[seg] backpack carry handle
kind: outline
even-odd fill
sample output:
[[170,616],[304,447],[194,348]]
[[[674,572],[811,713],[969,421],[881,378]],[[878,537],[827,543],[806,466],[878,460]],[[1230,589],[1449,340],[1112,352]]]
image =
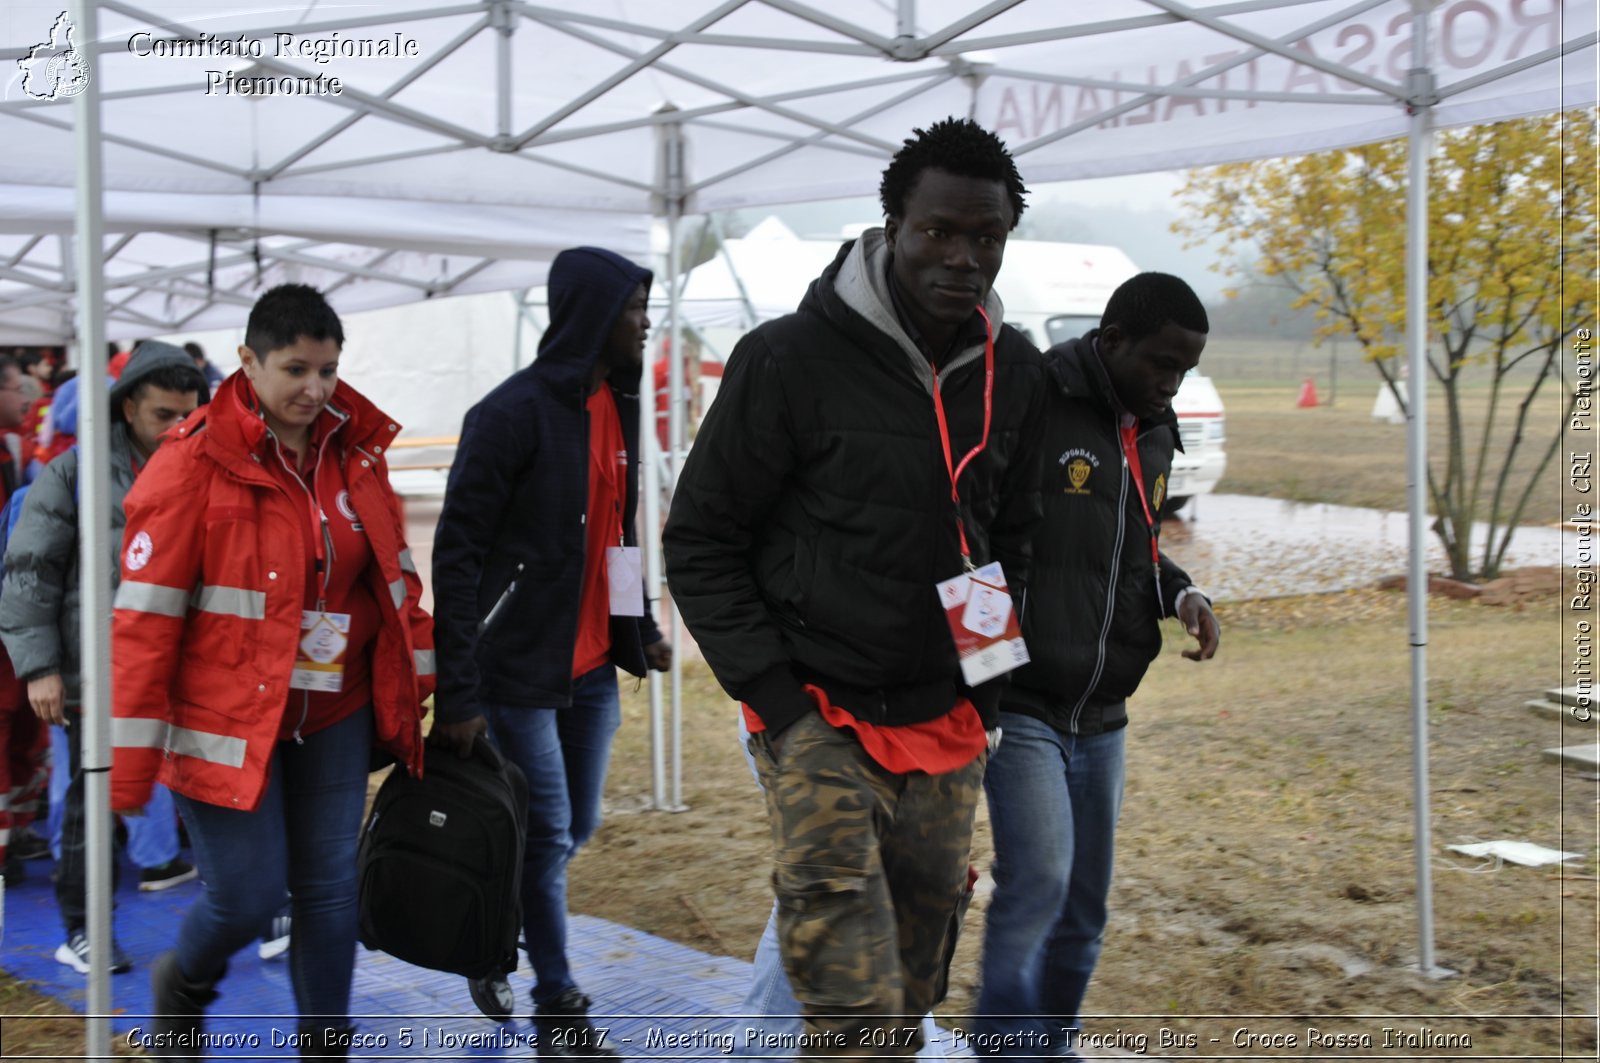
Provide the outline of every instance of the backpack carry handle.
[[482,761],[492,770],[498,773],[503,770],[505,763],[504,756],[485,734],[480,733],[474,736],[472,751],[472,758]]

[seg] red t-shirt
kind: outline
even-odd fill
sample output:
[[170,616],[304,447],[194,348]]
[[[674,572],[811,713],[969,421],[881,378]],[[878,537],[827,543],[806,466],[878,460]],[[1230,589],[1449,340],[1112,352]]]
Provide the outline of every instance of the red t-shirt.
[[[371,650],[381,623],[380,609],[364,576],[373,559],[370,543],[349,499],[339,447],[328,439],[341,423],[338,417],[325,411],[313,427],[310,445],[313,456],[307,467],[297,475],[297,457],[285,448],[279,462],[277,445],[269,440],[264,467],[275,472],[294,504],[302,507],[305,563],[303,608],[328,612],[350,614],[350,623],[341,690],[334,692],[290,690],[288,709],[280,726],[279,739],[291,738],[297,730],[302,736],[335,724],[371,701]],[[327,572],[326,581],[317,569],[319,545]],[[319,514],[305,490],[314,485]],[[321,516],[326,517],[329,542],[323,541]]]
[[[803,686],[817,704],[823,719],[835,728],[852,730],[865,751],[880,766],[893,773],[920,771],[930,774],[944,774],[968,765],[986,749],[987,736],[978,712],[968,698],[960,697],[951,711],[935,719],[910,725],[880,726],[858,720],[842,707],[832,704],[825,691],[811,683]],[[765,725],[746,703],[741,705],[747,729],[752,734],[765,730]]]
[[587,399],[590,450],[585,555],[572,676],[576,678],[607,663],[610,657],[610,601],[605,549],[622,544],[621,510],[627,459],[620,419],[610,387],[603,385]]

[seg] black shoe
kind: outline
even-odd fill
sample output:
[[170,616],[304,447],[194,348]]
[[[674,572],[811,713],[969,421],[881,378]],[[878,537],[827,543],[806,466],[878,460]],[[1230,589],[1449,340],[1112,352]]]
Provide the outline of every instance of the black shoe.
[[198,878],[198,870],[190,863],[180,858],[175,858],[162,865],[142,869],[138,889],[143,892],[161,891]]
[[575,987],[566,990],[553,1000],[537,1006],[532,1019],[537,1035],[537,1053],[539,1059],[561,1059],[582,1058],[606,1060],[619,1059],[620,1055],[610,1044],[610,1030],[596,1030],[587,1016],[592,1000]]
[[3,872],[3,880],[6,887],[14,887],[27,877],[27,871],[22,859],[12,852],[8,851],[5,858]]
[[515,1009],[516,997],[504,975],[490,975],[483,978],[468,978],[470,997],[480,1012],[497,1023],[504,1024],[510,1022]]
[[174,952],[169,951],[158,957],[152,968],[152,1014],[151,1030],[156,1048],[155,1058],[198,1063],[203,1057],[198,1048],[205,1010],[216,998],[215,979],[205,982],[191,981],[184,976],[178,965]]

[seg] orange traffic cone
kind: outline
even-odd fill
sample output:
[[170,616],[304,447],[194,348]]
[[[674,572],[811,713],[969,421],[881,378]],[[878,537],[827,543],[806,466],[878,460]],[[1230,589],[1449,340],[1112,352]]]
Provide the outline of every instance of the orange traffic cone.
[[1297,402],[1298,408],[1311,408],[1320,405],[1313,379],[1309,377],[1304,380]]

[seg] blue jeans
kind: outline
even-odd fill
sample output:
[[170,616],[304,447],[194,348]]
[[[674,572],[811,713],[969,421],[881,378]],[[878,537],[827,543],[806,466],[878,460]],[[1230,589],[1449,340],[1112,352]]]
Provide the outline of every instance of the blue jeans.
[[529,786],[529,815],[521,894],[525,938],[536,981],[532,996],[536,1005],[547,1003],[575,985],[566,954],[566,868],[571,858],[600,826],[601,801],[612,740],[621,723],[616,669],[608,663],[574,679],[571,706],[551,709],[485,706],[490,736],[502,753],[523,771]]
[[179,931],[176,950],[179,969],[192,981],[221,977],[232,954],[254,941],[292,893],[291,981],[300,1015],[324,1017],[329,1025],[346,1026],[358,928],[356,860],[373,737],[372,711],[369,705],[331,726],[304,736],[303,743],[279,741],[270,761],[268,785],[256,811],[243,811],[176,795],[205,885],[201,898],[188,912]]
[[180,849],[176,813],[172,793],[164,786],[158,783],[153,787],[150,801],[144,807],[145,815],[125,818],[128,839],[127,846],[128,854],[133,863],[143,869],[162,867],[178,856]]
[[61,859],[61,837],[67,792],[70,782],[71,747],[64,727],[60,725],[50,725],[52,769],[48,786],[48,811],[46,819],[46,835],[50,842],[52,857],[58,864]]
[[1102,947],[1113,864],[1114,836],[1123,796],[1125,729],[1088,737],[1065,734],[1031,716],[1002,712],[1003,741],[988,765],[985,781],[995,853],[995,889],[988,908],[976,1032],[989,1035],[1024,1034],[1007,1054],[1042,1057],[1070,1053],[1066,1030],[1076,1030],[1081,1004]]

